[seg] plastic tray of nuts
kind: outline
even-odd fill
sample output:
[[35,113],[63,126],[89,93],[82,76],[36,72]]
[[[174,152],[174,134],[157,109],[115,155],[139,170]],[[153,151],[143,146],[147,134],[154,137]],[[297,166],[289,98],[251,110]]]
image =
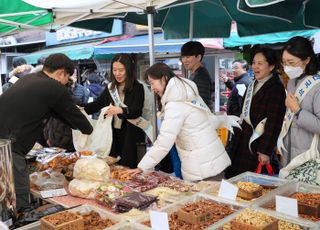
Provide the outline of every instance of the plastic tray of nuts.
[[152,230],[151,228],[147,227],[144,225],[137,223],[123,222],[121,223],[120,223],[108,229],[109,230]]
[[[169,223],[171,218],[175,220],[178,218],[176,217],[171,217],[171,214],[172,215],[182,208],[185,207],[186,204],[190,204],[195,203],[202,200],[215,202],[217,205],[216,209],[211,207],[210,211],[211,210],[214,210],[215,212],[219,212],[220,217],[218,221],[211,224],[212,225],[220,221],[224,218],[223,213],[227,213],[225,209],[221,211],[219,211],[219,207],[218,206],[222,207],[226,207],[234,212],[238,210],[243,208],[243,206],[239,206],[239,205],[234,203],[232,204],[229,202],[222,201],[219,197],[214,197],[207,194],[199,193],[197,193],[197,194],[173,204],[159,210],[159,211],[168,213]],[[134,220],[137,222],[143,224],[150,221],[150,219],[149,215],[142,218]],[[173,221],[172,226],[170,223],[170,230],[181,229],[179,225],[177,221]],[[188,230],[198,229],[197,230],[203,229],[207,229],[208,228],[202,227],[200,229],[198,225],[188,225]],[[182,229],[186,229],[187,226],[183,226],[184,228]],[[180,221],[179,223],[181,223],[181,219]],[[202,208],[206,209],[205,207]],[[209,209],[208,207],[207,210]]]
[[[278,195],[282,196],[289,197],[295,193],[307,193],[305,194],[315,193],[320,194],[320,186],[315,186],[307,184],[300,182],[296,182],[294,183],[288,184],[284,186],[278,190],[272,192],[255,203],[254,203],[253,207],[260,207],[271,211],[272,212],[276,213],[275,210],[275,196]],[[319,226],[319,230],[320,228],[320,219],[318,216],[318,218],[311,216],[304,215],[304,216],[300,215],[301,213],[300,206],[299,208],[299,217],[298,219],[305,221],[309,221],[316,222]]]
[[[227,180],[229,182],[233,184],[237,184],[239,182],[251,182],[259,185],[262,186],[262,194],[259,198],[249,199],[246,200],[241,198],[238,196],[236,200],[236,204],[248,206],[250,205],[257,200],[260,199],[271,191],[277,190],[283,186],[291,182],[285,179],[258,174],[251,172],[246,172]],[[219,191],[219,187],[218,189],[217,186],[214,189],[210,188],[203,191],[205,193],[210,195],[217,196]]]
[[[262,215],[266,215],[278,221],[278,230],[318,230],[320,226],[315,223],[303,221],[296,218],[274,213],[264,209],[256,207],[252,207],[250,208],[246,208],[250,211],[262,213]],[[209,227],[208,229],[228,230],[232,230],[230,225],[231,221],[236,219],[235,218],[240,214],[242,215],[247,211],[242,209],[225,218],[214,226]]]

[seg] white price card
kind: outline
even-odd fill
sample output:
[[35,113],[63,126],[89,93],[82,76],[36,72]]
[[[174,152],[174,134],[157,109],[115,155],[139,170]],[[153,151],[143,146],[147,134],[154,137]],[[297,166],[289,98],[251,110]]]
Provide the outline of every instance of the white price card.
[[277,195],[276,196],[276,211],[279,212],[296,217],[298,217],[298,204],[297,199],[290,198]]
[[237,195],[238,191],[238,187],[222,179],[219,191],[218,196],[233,200],[236,200]]
[[151,209],[149,212],[151,224],[152,229],[155,230],[169,230],[168,214],[164,212],[152,211]]
[[40,191],[40,193],[42,197],[43,198],[47,198],[61,196],[67,195],[67,193],[65,189],[63,188],[61,189],[57,189],[42,191]]

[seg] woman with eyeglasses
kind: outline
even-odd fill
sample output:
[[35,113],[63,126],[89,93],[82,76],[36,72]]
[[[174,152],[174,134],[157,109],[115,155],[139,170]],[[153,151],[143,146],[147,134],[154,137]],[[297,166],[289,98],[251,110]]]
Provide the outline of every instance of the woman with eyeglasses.
[[280,136],[279,135],[278,146],[283,156],[283,166],[287,165],[291,160],[300,154],[306,152],[310,147],[315,134],[319,135],[320,131],[320,85],[319,64],[311,44],[308,39],[301,37],[293,37],[288,41],[283,50],[282,57],[282,61],[284,72],[288,75],[289,79],[287,87],[287,96],[285,102],[287,109],[286,115]]
[[[270,48],[261,48],[255,52],[252,65],[255,80],[247,88],[244,98],[241,116],[241,130],[236,128],[231,143],[230,157],[232,161],[231,165],[226,171],[226,177],[229,178],[247,171],[255,172],[259,164],[265,165],[273,161],[279,163],[273,158],[275,155],[275,148],[277,144],[277,139],[281,129],[285,112],[285,98],[286,96],[284,87],[277,73],[279,62],[275,51]],[[280,167],[277,163],[272,166]]]

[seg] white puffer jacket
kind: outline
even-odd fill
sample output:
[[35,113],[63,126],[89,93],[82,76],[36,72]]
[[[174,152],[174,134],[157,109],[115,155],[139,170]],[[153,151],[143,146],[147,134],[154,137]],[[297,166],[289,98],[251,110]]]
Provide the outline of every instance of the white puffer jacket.
[[175,142],[181,162],[181,169],[184,180],[194,181],[200,180],[217,175],[222,172],[225,168],[231,164],[230,159],[223,145],[218,137],[216,130],[209,121],[209,113],[187,103],[198,98],[199,94],[196,86],[192,81],[185,79],[182,81],[175,77],[169,81],[164,94],[161,100],[162,105],[164,109],[164,118],[161,126],[160,133],[152,148],[146,154],[137,167],[143,170],[152,170],[168,153]]

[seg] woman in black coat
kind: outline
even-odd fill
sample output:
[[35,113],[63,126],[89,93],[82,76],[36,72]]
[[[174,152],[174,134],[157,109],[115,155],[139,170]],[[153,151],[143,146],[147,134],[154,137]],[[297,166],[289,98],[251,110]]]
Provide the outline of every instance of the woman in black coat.
[[[142,85],[136,80],[135,71],[135,63],[128,54],[118,54],[112,59],[111,66],[111,82],[97,99],[93,102],[85,105],[84,109],[89,115],[97,112],[104,107],[109,106],[108,110],[106,111],[105,116],[113,116],[112,127],[113,137],[113,141],[110,155],[115,157],[119,156],[121,157],[120,164],[132,168],[137,168],[137,143],[145,142],[145,135],[143,130],[129,122],[127,119],[135,119],[141,116],[144,103],[144,90]],[[117,96],[113,96],[115,91]],[[112,97],[110,92],[113,92]]]
[[[277,143],[277,139],[281,130],[286,108],[285,105],[285,101],[286,95],[284,87],[276,72],[278,63],[275,51],[269,48],[262,48],[257,51],[254,57],[252,66],[256,80],[247,89],[245,97],[241,116],[243,118],[241,125],[242,130],[236,128],[232,141],[232,145],[230,155],[232,162],[231,166],[227,168],[225,176],[228,178],[235,176],[246,171],[250,171],[254,172],[257,168],[259,161],[263,164],[269,163]],[[264,119],[266,119],[263,134],[251,143],[251,152],[249,147],[250,139],[253,133],[253,129]],[[247,98],[252,98],[251,103],[250,102]],[[243,108],[248,105],[248,109]],[[252,97],[246,96],[251,94]]]

